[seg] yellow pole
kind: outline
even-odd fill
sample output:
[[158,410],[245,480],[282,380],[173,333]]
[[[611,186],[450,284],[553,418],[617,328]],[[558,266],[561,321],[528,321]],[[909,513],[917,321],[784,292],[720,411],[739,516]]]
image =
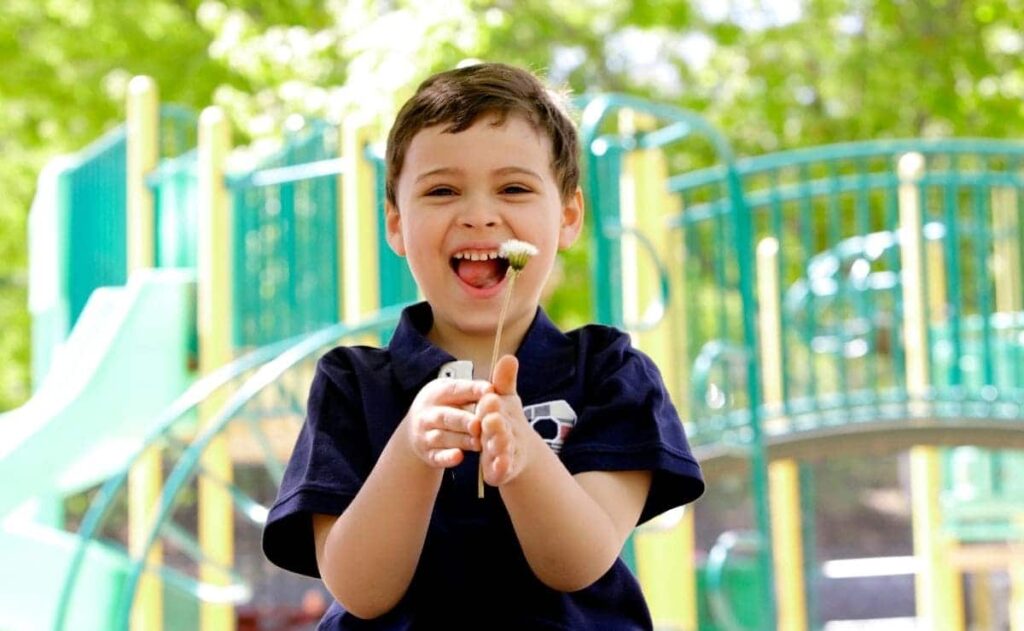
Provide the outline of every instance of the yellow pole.
[[[1011,588],[1009,614],[1010,631],[1019,631],[1024,630],[1024,563],[1021,559],[1024,554],[1024,547],[1017,547],[1022,552],[1011,559],[1009,573]],[[1024,522],[1024,516],[1018,516],[1018,523]]]
[[[793,459],[775,460],[769,464],[769,493],[777,601],[778,605],[777,624],[778,631],[805,631],[807,625],[799,477],[799,464]],[[781,311],[778,270],[779,242],[770,236],[760,242],[757,249],[758,314],[764,400],[767,408],[781,415],[781,406],[784,400],[781,329]]]
[[155,263],[154,230],[154,198],[145,181],[146,176],[157,167],[159,159],[159,116],[158,89],[153,79],[147,76],[136,76],[129,83],[126,107],[127,121],[127,179],[126,183],[127,205],[126,227],[128,239],[127,246],[128,272],[152,267]]
[[[656,252],[649,252],[634,238],[626,236],[623,243],[623,313],[628,320],[653,320],[659,310],[667,309],[670,305],[655,306],[660,298],[659,272],[652,257],[656,255],[667,264],[674,275],[681,275],[681,267],[671,263],[678,255],[671,250],[672,239],[664,224],[674,201],[666,189],[667,167],[663,153],[657,150],[640,150],[627,154],[624,164],[621,207],[623,225],[649,238]],[[697,609],[694,519],[689,507],[684,511],[674,511],[645,525],[635,533],[634,543],[637,572],[655,624],[659,629],[692,630],[697,629]],[[637,346],[649,354],[663,372],[663,377],[670,390],[679,383],[680,347],[673,344],[672,320],[680,314],[674,313],[665,317],[651,330],[632,333]],[[651,121],[634,121],[627,118],[622,121],[624,134],[631,131],[633,124],[649,126]],[[678,292],[680,287],[671,284],[671,291]]]
[[341,156],[344,166],[339,182],[340,195],[338,249],[341,314],[343,321],[354,322],[377,310],[380,304],[378,242],[375,175],[371,164],[364,156],[365,147],[372,139],[373,130],[365,116],[351,114],[341,125]]
[[[136,76],[129,82],[126,109],[126,196],[127,271],[129,276],[135,271],[152,267],[155,263],[154,232],[154,199],[145,181],[146,176],[157,167],[159,159],[158,131],[159,127],[158,89],[153,79],[146,76]],[[160,491],[162,474],[160,449],[152,446],[144,451],[128,473],[129,552],[135,558],[145,555],[147,567],[159,567],[162,563],[162,547],[158,541],[147,552],[143,547],[149,533]],[[159,630],[162,626],[162,585],[158,576],[146,570],[140,577],[132,609],[131,627],[136,631]]]
[[995,188],[992,193],[994,246],[993,270],[995,285],[996,311],[1007,313],[1020,311],[1024,302],[1024,288],[1021,281],[1022,262],[1021,258],[1020,227],[1018,216],[1018,201],[1016,188]]
[[[933,447],[918,446],[911,449],[910,457],[914,547],[919,566],[915,584],[918,624],[923,628],[939,631],[956,631],[964,628],[963,592],[959,574],[951,564],[950,542],[941,531],[940,495],[941,489],[941,464],[938,450]],[[898,164],[902,278],[907,396],[909,400],[908,411],[911,417],[921,417],[928,412],[924,399],[929,385],[929,358],[927,344],[927,315],[924,301],[922,259],[923,254],[921,197],[918,187],[924,173],[924,157],[916,152],[901,157]]]
[[[1019,213],[1019,204],[1016,188],[994,188],[992,195],[994,245],[993,272],[995,280],[996,311],[1003,313],[1019,313],[1024,307],[1024,289],[1021,277],[1022,270]],[[1010,587],[1009,621],[1011,631],[1024,631],[1024,558],[1020,554],[1008,556]],[[1024,512],[1016,517],[1018,521],[1024,522]]]
[[[203,376],[230,361],[232,356],[232,300],[231,258],[232,246],[229,195],[225,184],[224,164],[230,149],[230,125],[223,111],[216,107],[208,107],[200,114],[198,152],[198,307],[199,369]],[[198,537],[201,550],[208,561],[200,565],[200,583],[213,588],[229,586],[232,579],[225,570],[234,566],[233,508],[228,486],[233,482],[233,470],[226,437],[223,433],[209,444],[201,459],[203,472],[198,481]],[[224,599],[214,598],[200,604],[200,630],[205,631],[231,631],[236,627],[233,605]],[[209,398],[200,408],[200,425],[205,426],[223,403],[222,395]],[[215,588],[206,592],[217,594]]]

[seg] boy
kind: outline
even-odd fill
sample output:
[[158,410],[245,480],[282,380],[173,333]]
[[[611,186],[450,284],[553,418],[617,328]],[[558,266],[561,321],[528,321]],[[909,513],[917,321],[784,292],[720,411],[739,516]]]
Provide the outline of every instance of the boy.
[[[652,622],[635,579],[617,555],[636,524],[700,496],[704,483],[656,367],[617,330],[595,325],[562,334],[537,306],[558,250],[572,245],[582,228],[584,208],[578,181],[578,140],[574,126],[534,75],[502,64],[483,64],[438,74],[424,82],[400,112],[388,138],[386,228],[389,245],[406,260],[427,302],[408,307],[387,348],[338,347],[321,358],[311,389],[306,420],[265,529],[264,550],[271,562],[321,579],[335,598],[319,629],[651,629]],[[499,245],[510,238],[530,242],[539,250],[518,276],[496,366],[489,366],[508,264],[497,256]],[[458,366],[454,360],[472,361],[472,378],[437,377]],[[476,498],[478,465],[488,486],[484,499]]]

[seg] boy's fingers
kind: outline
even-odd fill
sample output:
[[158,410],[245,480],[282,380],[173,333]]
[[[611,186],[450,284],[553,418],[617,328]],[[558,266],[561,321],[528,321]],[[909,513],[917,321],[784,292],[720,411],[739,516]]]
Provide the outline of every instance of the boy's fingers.
[[462,462],[463,458],[463,453],[460,449],[454,448],[448,449],[441,449],[430,452],[430,456],[434,463],[438,466],[447,468],[456,466]]
[[493,383],[495,392],[501,395],[515,395],[518,370],[518,361],[513,355],[505,355],[499,359],[493,371]]
[[475,412],[480,418],[492,413],[499,412],[501,408],[501,400],[499,395],[492,393],[488,393],[483,396],[478,403]]
[[470,432],[471,425],[475,418],[473,413],[463,409],[446,406],[439,406],[434,408],[428,413],[427,420],[429,426],[457,432]]
[[428,447],[436,449],[455,448],[465,450],[480,451],[480,439],[467,433],[450,431],[439,429],[430,429],[424,435],[424,439]]
[[445,378],[434,381],[434,387],[438,390],[435,395],[437,401],[456,407],[475,402],[488,392],[492,391],[493,387],[490,383],[482,380],[449,379]]
[[510,469],[511,461],[508,456],[495,456],[490,464],[490,473],[488,483],[497,486],[501,484],[508,473]]

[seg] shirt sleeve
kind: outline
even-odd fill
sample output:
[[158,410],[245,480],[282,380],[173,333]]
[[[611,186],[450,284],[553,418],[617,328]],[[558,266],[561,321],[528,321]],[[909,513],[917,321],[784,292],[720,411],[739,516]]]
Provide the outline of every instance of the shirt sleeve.
[[660,372],[649,357],[633,347],[627,334],[602,326],[588,336],[580,349],[588,354],[587,397],[578,416],[577,424],[566,439],[561,455],[563,462],[572,474],[592,470],[618,471],[633,470],[652,470],[652,484],[639,520],[640,524],[667,510],[694,501],[704,492],[704,482],[699,465],[692,454],[679,416],[667,392]]
[[340,348],[322,357],[318,363],[308,398],[306,418],[284,474],[277,498],[269,512],[263,535],[263,553],[274,564],[290,571],[319,578],[312,525],[312,513],[340,515],[355,496],[371,469],[369,441],[354,379],[348,363]]

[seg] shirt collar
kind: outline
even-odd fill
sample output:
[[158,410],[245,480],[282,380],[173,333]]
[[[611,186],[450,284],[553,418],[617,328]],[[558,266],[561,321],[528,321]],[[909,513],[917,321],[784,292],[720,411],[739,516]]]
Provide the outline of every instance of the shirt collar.
[[[531,401],[545,394],[559,389],[576,374],[572,341],[553,324],[542,309],[538,307],[537,312],[516,354],[520,364],[517,388],[520,396],[524,401]],[[403,389],[414,393],[427,382],[436,377],[442,365],[456,359],[429,341],[426,337],[433,323],[433,315],[428,303],[420,302],[404,309],[399,323],[388,345],[391,354],[394,373]]]

